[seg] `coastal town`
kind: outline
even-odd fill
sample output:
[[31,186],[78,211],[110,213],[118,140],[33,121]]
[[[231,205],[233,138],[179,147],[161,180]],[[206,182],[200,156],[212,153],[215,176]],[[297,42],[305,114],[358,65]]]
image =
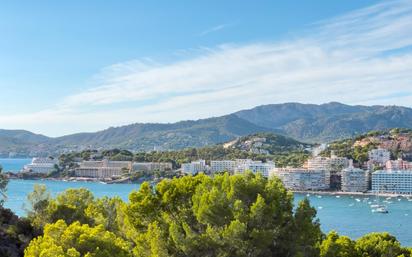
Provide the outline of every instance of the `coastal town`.
[[[194,175],[201,173],[212,175],[225,172],[232,174],[242,174],[246,172],[259,173],[264,177],[270,178],[274,176],[279,178],[287,189],[294,191],[314,191],[360,193],[374,193],[408,195],[412,194],[412,163],[401,159],[391,160],[390,150],[378,148],[368,152],[369,159],[363,167],[355,167],[353,160],[343,157],[338,157],[332,152],[329,157],[319,156],[309,158],[302,167],[277,167],[275,162],[247,159],[221,160],[199,160],[181,164],[180,168],[176,169],[171,162],[149,162],[115,161],[106,159],[98,160],[76,160],[68,179],[79,181],[100,181],[108,183],[121,183],[130,182],[132,177],[141,177],[145,174],[167,174],[171,177],[175,176]],[[50,158],[33,158],[32,163],[23,167],[22,174],[42,175],[53,173],[61,168],[58,159]]]

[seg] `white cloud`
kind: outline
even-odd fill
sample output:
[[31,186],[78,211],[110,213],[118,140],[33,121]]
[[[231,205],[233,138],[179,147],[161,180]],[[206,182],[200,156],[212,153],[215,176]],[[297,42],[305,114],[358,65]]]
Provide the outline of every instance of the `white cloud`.
[[[77,94],[66,97],[55,107],[41,112],[10,116],[0,116],[0,123],[4,127],[20,127],[56,135],[80,131],[92,131],[114,125],[120,125],[135,122],[170,122],[186,119],[195,119],[221,115],[263,104],[288,102],[321,103],[332,101],[339,101],[351,104],[393,104],[411,106],[412,98],[412,24],[412,1],[407,0],[388,1],[329,20],[317,23],[301,37],[277,42],[270,42],[241,45],[233,44],[204,49],[194,57],[172,63],[161,64],[149,59],[119,63],[103,69],[101,73],[95,76],[96,86]],[[211,32],[222,28],[216,27]]]
[[206,36],[208,34],[222,30],[228,27],[232,26],[232,24],[221,24],[216,26],[215,26],[207,29],[198,34],[200,36]]

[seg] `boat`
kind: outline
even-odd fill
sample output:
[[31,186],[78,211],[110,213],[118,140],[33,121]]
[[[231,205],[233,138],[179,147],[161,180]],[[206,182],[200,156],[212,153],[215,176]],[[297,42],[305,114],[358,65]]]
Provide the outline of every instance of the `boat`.
[[357,198],[355,199],[357,202],[361,202],[361,200]]
[[382,207],[379,207],[375,209],[372,210],[372,212],[381,213],[385,214],[389,213],[389,212],[385,206],[380,206]]
[[340,196],[338,195],[336,195],[336,198],[340,198]]
[[[380,204],[379,189],[375,196],[377,204],[375,204],[371,205],[372,211],[373,212],[385,214],[389,213],[389,212],[386,205],[384,205]],[[392,202],[388,201],[388,198],[382,202],[388,203],[388,204]],[[389,199],[391,199],[390,197]]]

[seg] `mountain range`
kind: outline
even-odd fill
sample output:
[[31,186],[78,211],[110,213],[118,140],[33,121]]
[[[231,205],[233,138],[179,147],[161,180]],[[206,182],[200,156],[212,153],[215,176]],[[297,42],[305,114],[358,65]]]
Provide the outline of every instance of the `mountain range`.
[[89,148],[97,149],[122,148],[135,151],[168,150],[206,146],[229,141],[242,136],[260,132],[271,132],[291,137],[304,142],[326,142],[349,137],[367,132],[371,130],[383,130],[396,127],[405,128],[412,128],[412,108],[397,106],[375,106],[347,105],[334,102],[318,105],[312,104],[290,103],[264,105],[223,116],[197,120],[182,121],[174,123],[137,123],[125,126],[108,128],[108,129],[92,133],[80,133],[54,138],[36,134],[22,130],[0,130],[0,155],[7,155],[11,152],[20,155],[32,155],[49,154]]

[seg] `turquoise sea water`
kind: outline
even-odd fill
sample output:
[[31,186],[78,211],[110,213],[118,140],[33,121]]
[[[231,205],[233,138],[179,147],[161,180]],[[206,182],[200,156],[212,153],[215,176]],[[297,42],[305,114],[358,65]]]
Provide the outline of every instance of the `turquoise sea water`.
[[8,172],[8,171],[17,172],[21,170],[24,166],[25,165],[31,163],[31,159],[8,159],[0,158],[0,166],[2,166],[3,170],[3,171]]

